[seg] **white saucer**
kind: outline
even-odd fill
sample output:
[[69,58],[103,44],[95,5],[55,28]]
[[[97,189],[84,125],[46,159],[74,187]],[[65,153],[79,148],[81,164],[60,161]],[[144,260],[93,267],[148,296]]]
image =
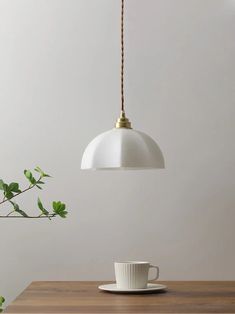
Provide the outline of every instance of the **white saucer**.
[[102,290],[115,293],[145,293],[157,291],[162,291],[167,289],[167,286],[160,284],[158,284],[148,283],[147,288],[141,289],[118,289],[116,283],[114,284],[110,284],[102,285],[98,287],[101,291]]

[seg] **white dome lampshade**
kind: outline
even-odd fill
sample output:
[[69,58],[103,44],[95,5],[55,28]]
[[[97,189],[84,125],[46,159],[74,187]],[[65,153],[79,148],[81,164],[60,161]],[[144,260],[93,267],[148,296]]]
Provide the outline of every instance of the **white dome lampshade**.
[[164,168],[164,160],[162,152],[156,142],[148,135],[142,132],[131,129],[129,124],[129,127],[120,127],[120,121],[122,118],[122,123],[129,123],[123,112],[122,116],[117,123],[115,128],[101,134],[96,137],[90,142],[85,150],[82,158],[81,169],[100,170],[127,170],[150,169],[159,169]]

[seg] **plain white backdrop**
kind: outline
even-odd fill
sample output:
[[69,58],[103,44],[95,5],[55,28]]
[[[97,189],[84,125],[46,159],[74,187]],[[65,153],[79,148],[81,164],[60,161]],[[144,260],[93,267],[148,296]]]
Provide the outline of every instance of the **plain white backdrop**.
[[[119,84],[120,70],[120,0],[0,0],[0,145],[1,177],[7,181],[18,180],[22,185],[26,184],[22,174],[23,170],[38,165],[54,176],[42,192],[36,191],[23,196],[20,201],[24,209],[36,210],[36,198],[38,194],[48,207],[51,200],[62,200],[69,206],[69,217],[65,220],[0,220],[0,294],[6,295],[8,303],[33,280],[105,280],[114,278],[113,260],[148,260],[161,267],[160,279],[181,280],[235,280],[235,192],[235,117],[235,0],[126,0],[126,110],[134,128],[148,133],[157,141],[165,156],[166,169],[158,171],[118,172],[84,172],[79,169],[83,150],[93,137],[106,130],[112,128],[119,114],[120,94]],[[7,208],[0,207],[3,213]]]

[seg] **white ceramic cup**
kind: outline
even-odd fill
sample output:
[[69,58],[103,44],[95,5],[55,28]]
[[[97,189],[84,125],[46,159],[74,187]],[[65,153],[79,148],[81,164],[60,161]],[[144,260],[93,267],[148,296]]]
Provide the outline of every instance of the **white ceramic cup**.
[[[157,280],[159,277],[159,268],[160,267],[151,265],[149,262],[133,261],[129,261],[125,262],[116,262],[114,263],[115,269],[115,273],[117,288],[120,289],[142,289],[147,288],[148,279],[149,280]],[[148,277],[150,268],[155,268],[156,270],[156,275],[153,279],[149,279]]]

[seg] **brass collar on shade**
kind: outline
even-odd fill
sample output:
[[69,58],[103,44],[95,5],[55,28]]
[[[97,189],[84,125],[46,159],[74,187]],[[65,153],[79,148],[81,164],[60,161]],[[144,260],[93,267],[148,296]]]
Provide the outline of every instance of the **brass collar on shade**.
[[121,111],[120,116],[117,120],[115,127],[118,128],[126,128],[131,129],[131,123],[127,117],[125,116],[125,112],[123,111]]

